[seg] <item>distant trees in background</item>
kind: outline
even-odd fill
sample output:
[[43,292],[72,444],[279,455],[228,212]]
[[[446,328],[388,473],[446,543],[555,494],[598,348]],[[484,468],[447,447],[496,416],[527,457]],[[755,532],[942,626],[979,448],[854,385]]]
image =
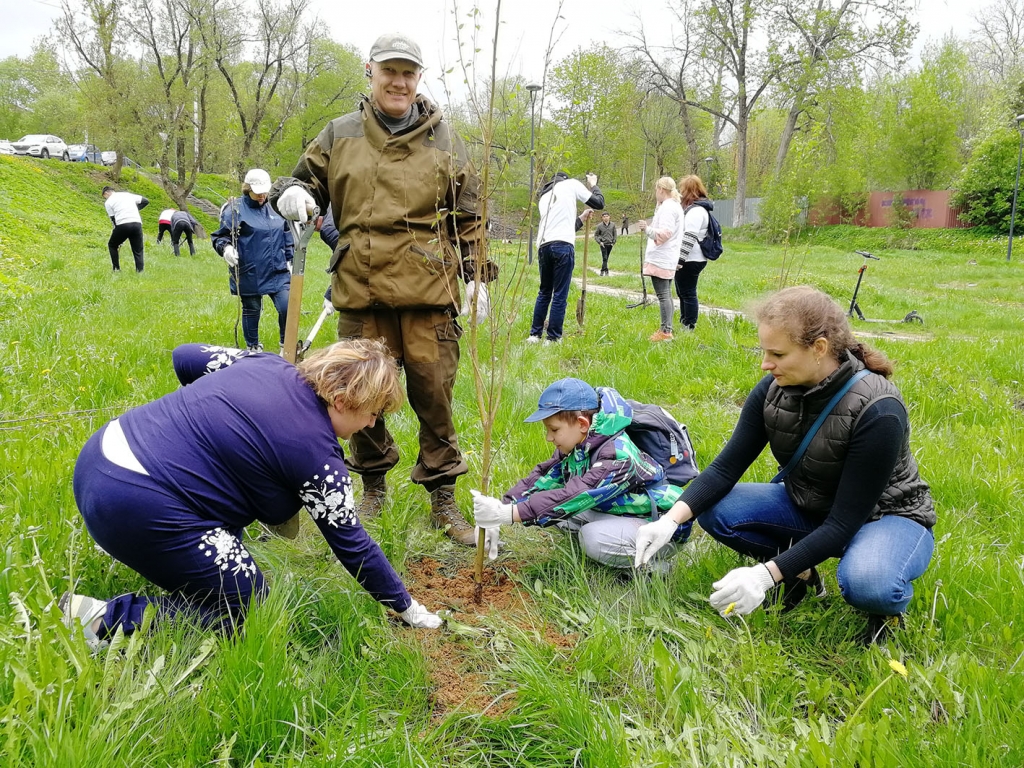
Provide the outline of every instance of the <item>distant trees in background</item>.
[[[537,97],[537,178],[561,168],[575,175],[598,172],[604,187],[625,190],[640,210],[650,206],[651,181],[661,175],[701,174],[714,197],[734,197],[740,214],[747,196],[768,196],[767,211],[791,212],[793,197],[827,196],[852,217],[870,189],[956,188],[973,222],[1008,227],[1004,162],[1015,135],[1013,117],[1024,111],[1024,0],[994,0],[976,11],[977,30],[968,38],[947,38],[926,48],[918,64],[907,64],[916,34],[910,0],[668,0],[676,20],[670,29],[650,29],[640,17],[619,20],[623,38],[555,55],[545,69],[545,90]],[[307,0],[65,0],[56,33],[26,56],[0,60],[0,136],[13,139],[30,132],[59,133],[68,141],[88,140],[158,168],[166,189],[180,203],[200,172],[240,173],[255,164],[283,174],[328,120],[351,109],[364,86],[363,53],[335,40],[344,33],[326,28],[312,12]],[[487,160],[510,189],[529,186],[530,100],[523,77],[511,74],[492,82],[498,120],[493,127]],[[484,143],[475,110],[459,100],[444,107],[478,154]],[[785,216],[774,225],[786,231]]]

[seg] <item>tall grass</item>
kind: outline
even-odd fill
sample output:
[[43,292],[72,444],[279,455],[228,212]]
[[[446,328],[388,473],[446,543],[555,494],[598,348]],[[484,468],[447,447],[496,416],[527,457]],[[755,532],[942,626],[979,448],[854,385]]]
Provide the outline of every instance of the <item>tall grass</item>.
[[[832,563],[823,570],[831,595],[786,615],[760,610],[742,621],[721,620],[706,603],[711,583],[741,559],[697,533],[670,575],[627,579],[586,563],[578,549],[556,532],[511,529],[504,560],[516,559],[521,609],[479,619],[480,634],[443,636],[441,653],[426,653],[424,635],[398,626],[342,570],[309,524],[296,541],[246,542],[272,584],[272,598],[254,612],[241,636],[229,641],[175,621],[95,656],[60,624],[54,598],[70,587],[101,596],[148,587],[141,578],[96,549],[84,530],[70,490],[74,460],[88,436],[113,416],[176,388],[169,352],[183,341],[231,342],[235,312],[222,263],[208,247],[178,260],[155,242],[156,214],[167,201],[144,181],[147,272],[112,276],[105,246],[109,228],[92,168],[0,158],[0,529],[3,533],[0,604],[0,763],[11,766],[132,765],[334,766],[1017,765],[1024,763],[1024,611],[1024,469],[1024,319],[1019,266],[980,252],[888,251],[868,271],[859,302],[869,318],[893,321],[917,308],[926,324],[856,323],[857,330],[892,335],[868,339],[897,361],[896,380],[912,407],[913,446],[940,513],[935,560],[917,586],[904,631],[885,647],[864,650],[855,642],[865,620],[839,598]],[[494,488],[507,488],[550,451],[539,428],[521,423],[546,383],[569,374],[669,408],[691,428],[702,465],[728,440],[743,398],[759,377],[755,329],[744,321],[703,315],[695,332],[658,346],[645,341],[657,325],[656,308],[625,310],[626,299],[589,295],[586,336],[568,335],[561,345],[517,348],[495,428]],[[397,567],[424,554],[467,568],[471,557],[426,525],[427,495],[406,480],[416,452],[416,420],[407,408],[388,420],[404,453],[384,515],[368,525]],[[737,309],[776,285],[783,249],[727,240],[725,256],[701,275],[703,302]],[[447,656],[481,675],[500,706],[437,712],[431,698],[432,675]],[[802,246],[799,278],[848,301],[860,262],[847,244]],[[457,492],[466,510],[479,462],[471,380],[461,375],[456,388],[458,433],[472,470]],[[311,254],[303,331],[320,309],[316,267],[328,257],[319,245]],[[633,269],[638,241],[627,236],[612,253],[612,270]],[[276,321],[268,304],[261,335],[269,349],[276,343]],[[640,280],[623,274],[593,282],[635,290]],[[748,477],[766,481],[775,468],[763,457]],[[890,657],[907,664],[908,678],[891,677]]]

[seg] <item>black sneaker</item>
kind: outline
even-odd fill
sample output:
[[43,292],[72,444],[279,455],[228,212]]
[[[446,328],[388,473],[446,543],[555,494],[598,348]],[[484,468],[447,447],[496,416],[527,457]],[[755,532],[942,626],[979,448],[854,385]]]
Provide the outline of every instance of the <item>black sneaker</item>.
[[873,644],[884,644],[896,630],[905,629],[905,623],[903,614],[891,615],[868,614],[867,625],[861,638],[861,644],[867,647]]
[[786,613],[792,610],[809,595],[820,598],[825,597],[827,592],[819,573],[812,567],[808,578],[804,579],[797,577],[784,581],[782,585],[782,594],[779,602],[781,606],[780,613]]

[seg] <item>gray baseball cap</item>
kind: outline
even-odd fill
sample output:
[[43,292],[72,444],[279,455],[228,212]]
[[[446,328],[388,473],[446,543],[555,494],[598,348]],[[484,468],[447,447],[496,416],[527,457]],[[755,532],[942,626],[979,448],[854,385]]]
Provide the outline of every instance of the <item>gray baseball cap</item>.
[[378,62],[394,59],[410,61],[422,68],[424,64],[420,48],[412,39],[402,34],[394,33],[380,36],[371,47],[369,57],[371,61]]

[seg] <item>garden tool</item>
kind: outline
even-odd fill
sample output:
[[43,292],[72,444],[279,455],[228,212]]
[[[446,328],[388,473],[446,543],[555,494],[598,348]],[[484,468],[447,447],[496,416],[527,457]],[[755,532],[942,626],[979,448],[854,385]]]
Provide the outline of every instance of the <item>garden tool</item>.
[[576,318],[581,331],[584,324],[586,295],[587,291],[588,255],[588,249],[590,230],[590,220],[588,216],[585,226],[583,257],[583,268],[582,287],[581,294],[578,300],[576,308]]
[[642,288],[642,295],[639,302],[626,305],[628,309],[646,306],[649,302],[645,278],[643,274],[643,260],[646,241],[646,237],[641,237],[639,241],[639,256],[640,272]]
[[316,322],[310,331],[306,339],[297,350],[296,361],[301,361],[311,345],[327,317],[332,314],[332,310],[328,308],[324,308]]

